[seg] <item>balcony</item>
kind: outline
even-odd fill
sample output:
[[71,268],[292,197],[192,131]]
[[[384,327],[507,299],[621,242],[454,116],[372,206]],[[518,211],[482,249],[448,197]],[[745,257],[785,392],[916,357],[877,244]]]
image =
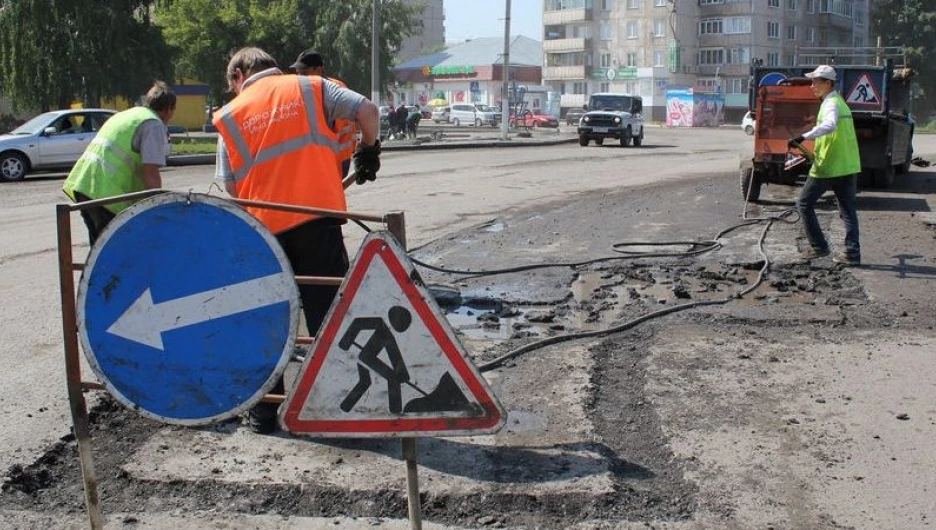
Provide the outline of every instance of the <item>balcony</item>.
[[543,80],[586,80],[588,76],[589,67],[582,65],[580,66],[557,66],[547,67],[543,69]]
[[582,38],[570,38],[568,39],[559,39],[547,40],[543,42],[543,53],[549,53],[580,52],[586,51],[588,44],[588,39]]
[[582,108],[585,103],[587,103],[587,96],[583,94],[561,94],[560,106],[563,108]]
[[543,26],[556,25],[562,25],[570,23],[589,21],[592,20],[592,9],[588,8],[582,8],[578,9],[568,9],[543,12]]
[[834,28],[849,30],[853,28],[854,23],[852,18],[830,13],[818,13],[820,14],[810,15],[811,19],[811,23],[819,27],[824,26]]

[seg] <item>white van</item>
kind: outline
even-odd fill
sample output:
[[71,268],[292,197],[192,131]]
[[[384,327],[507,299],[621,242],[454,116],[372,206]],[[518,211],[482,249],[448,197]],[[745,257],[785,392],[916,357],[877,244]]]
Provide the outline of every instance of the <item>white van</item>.
[[487,125],[496,126],[496,115],[492,112],[486,112],[479,110],[474,104],[452,104],[448,119],[451,124],[458,126],[463,124],[476,126]]

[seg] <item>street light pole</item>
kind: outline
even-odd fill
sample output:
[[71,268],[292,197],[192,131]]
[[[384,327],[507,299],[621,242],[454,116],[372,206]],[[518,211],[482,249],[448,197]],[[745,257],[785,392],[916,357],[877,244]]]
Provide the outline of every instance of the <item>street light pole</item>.
[[380,0],[373,0],[372,29],[372,54],[371,99],[374,104],[379,106],[381,97],[379,67],[380,63],[379,58],[380,49],[379,44],[380,40],[379,9]]
[[506,0],[505,32],[504,41],[502,93],[503,94],[502,105],[501,140],[508,140],[509,116],[509,77],[510,65],[509,60],[510,38],[510,30],[511,0]]

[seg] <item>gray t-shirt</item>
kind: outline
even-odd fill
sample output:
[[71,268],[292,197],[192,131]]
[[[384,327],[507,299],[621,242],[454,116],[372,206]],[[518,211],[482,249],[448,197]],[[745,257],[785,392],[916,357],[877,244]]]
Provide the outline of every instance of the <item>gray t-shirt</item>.
[[[326,121],[332,123],[337,119],[341,119],[355,121],[360,106],[366,98],[360,94],[339,85],[324,78],[322,82],[323,94],[323,103]],[[217,150],[215,179],[222,183],[234,181],[234,175],[230,165],[230,160],[223,140],[219,135]],[[282,75],[281,71],[276,68],[270,68],[249,77],[244,83],[242,90],[258,79],[271,75]]]
[[150,119],[141,123],[134,133],[132,140],[131,147],[133,151],[141,153],[142,157],[142,163],[154,165],[161,167],[166,166],[166,157],[169,149],[167,128],[163,122],[159,119]]

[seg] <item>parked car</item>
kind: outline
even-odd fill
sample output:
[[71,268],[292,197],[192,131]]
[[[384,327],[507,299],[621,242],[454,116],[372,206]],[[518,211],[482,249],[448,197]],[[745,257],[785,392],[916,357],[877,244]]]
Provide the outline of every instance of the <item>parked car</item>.
[[744,132],[749,135],[753,135],[755,131],[756,124],[753,112],[748,111],[744,116],[742,120],[741,127]]
[[495,119],[496,124],[500,122],[502,118],[502,112],[500,108],[496,106],[480,104],[475,105],[481,112],[489,112],[493,114]]
[[437,107],[432,111],[431,116],[432,121],[437,124],[444,122],[448,122],[451,109],[448,105],[444,107]]
[[452,104],[449,116],[449,122],[456,126],[462,125],[462,124],[479,126],[486,125],[496,126],[496,119],[493,112],[486,112],[481,110],[473,104]]
[[540,127],[557,128],[559,125],[559,121],[554,117],[537,110],[527,110],[522,113],[519,119],[515,117],[511,117],[512,125],[516,127],[526,127],[531,128]]
[[68,109],[49,112],[36,116],[7,134],[0,136],[0,180],[7,181],[22,180],[29,173],[40,170],[70,169],[83,153],[88,144],[92,141],[103,124],[108,119],[117,112],[107,109]]
[[582,108],[571,108],[566,112],[565,118],[566,124],[570,126],[574,125],[578,125],[581,118],[585,114],[585,110]]

